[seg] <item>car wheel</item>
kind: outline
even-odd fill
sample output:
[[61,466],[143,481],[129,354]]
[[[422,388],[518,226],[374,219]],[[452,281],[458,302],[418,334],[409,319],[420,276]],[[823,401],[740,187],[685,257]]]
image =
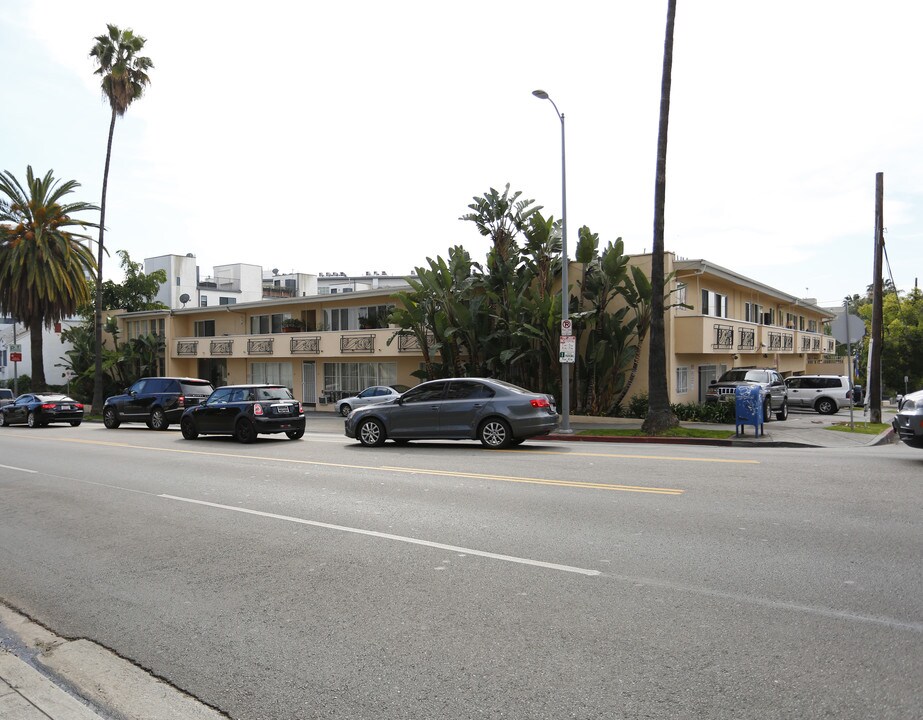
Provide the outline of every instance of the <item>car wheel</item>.
[[0,427],[6,426],[5,413],[0,412]]
[[116,429],[121,425],[116,410],[112,407],[105,407],[103,414],[103,418],[104,426],[108,429]]
[[491,418],[484,422],[481,426],[478,433],[479,438],[482,444],[487,447],[496,449],[508,447],[513,440],[509,424],[501,418]]
[[369,447],[375,447],[380,446],[385,442],[386,436],[383,426],[378,420],[369,418],[363,421],[357,429],[357,437],[362,445]]
[[194,422],[192,419],[187,417],[181,420],[181,432],[184,438],[188,440],[195,440],[199,435]]
[[284,434],[291,440],[300,440],[304,435],[305,431],[302,427],[301,429],[295,429],[297,430],[288,431]]
[[783,402],[782,408],[776,415],[776,419],[780,421],[785,421],[788,417],[788,409],[787,402]]
[[81,421],[70,421],[70,425],[73,427],[77,427],[81,425]]
[[34,412],[29,411],[27,418],[27,423],[28,427],[32,428],[39,427],[40,423],[37,419]]
[[837,410],[836,403],[828,398],[819,399],[815,405],[816,411],[821,414],[834,414]]
[[166,418],[162,408],[155,408],[151,411],[149,425],[150,428],[158,431],[165,430],[169,427],[169,423]]
[[256,440],[257,434],[253,425],[249,420],[241,419],[236,423],[234,435],[235,439],[242,443],[251,444]]
[[348,416],[352,409],[349,404],[344,403],[340,407],[340,414],[344,417]]
[[764,404],[763,409],[763,416],[764,422],[770,422],[772,418],[771,413],[771,403],[769,399],[767,399]]

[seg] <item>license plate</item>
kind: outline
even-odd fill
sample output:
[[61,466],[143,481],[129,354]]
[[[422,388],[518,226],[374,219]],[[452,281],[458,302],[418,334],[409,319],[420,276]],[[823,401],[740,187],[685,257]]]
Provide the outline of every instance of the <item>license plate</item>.
[[61,410],[71,410],[73,406],[69,405],[60,405],[59,408]]
[[285,415],[291,414],[292,411],[290,406],[285,405],[283,406],[277,406],[276,410],[278,414],[287,414]]

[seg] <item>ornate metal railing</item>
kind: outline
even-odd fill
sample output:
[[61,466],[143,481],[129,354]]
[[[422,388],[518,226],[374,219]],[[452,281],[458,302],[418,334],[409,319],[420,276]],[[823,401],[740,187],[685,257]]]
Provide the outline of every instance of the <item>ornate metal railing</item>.
[[292,338],[290,341],[290,350],[291,354],[320,354],[320,344],[321,338],[318,336],[313,336],[309,337],[304,337]]
[[224,355],[228,356],[232,355],[233,345],[233,340],[229,339],[222,340],[214,340],[210,341],[210,355]]
[[340,337],[340,349],[341,353],[374,353],[375,335],[344,335]]
[[810,352],[812,343],[812,338],[806,336],[802,336],[801,343],[800,352]]
[[270,338],[261,338],[257,339],[252,339],[248,340],[247,353],[251,355],[269,355],[273,354],[273,345],[274,339]]
[[812,344],[812,351],[820,352],[821,348],[821,338],[817,337],[811,339],[813,340]]
[[421,351],[421,346],[419,340],[415,335],[407,334],[402,334],[397,336],[398,342],[398,351],[402,352]]
[[781,333],[775,332],[770,332],[768,336],[769,341],[769,345],[768,349],[771,351],[780,351],[782,348],[782,337]]
[[198,341],[177,341],[177,355],[197,355],[198,351],[197,349]]
[[745,328],[741,327],[739,330],[739,337],[738,350],[753,350],[755,347],[755,329],[751,328]]
[[714,332],[715,330],[713,349],[731,349],[733,345],[734,330],[733,326],[727,326],[718,324],[714,325]]
[[782,351],[793,351],[794,345],[794,336],[791,334],[782,334]]

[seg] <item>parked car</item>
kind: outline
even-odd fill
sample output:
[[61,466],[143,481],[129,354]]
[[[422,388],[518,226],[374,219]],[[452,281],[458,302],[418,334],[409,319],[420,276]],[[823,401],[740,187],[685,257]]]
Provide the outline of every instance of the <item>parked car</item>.
[[393,400],[411,388],[409,386],[398,384],[387,386],[372,386],[365,389],[356,396],[347,397],[340,400],[336,403],[336,409],[343,417],[348,416],[353,409],[371,404],[386,402]]
[[892,421],[894,431],[904,443],[915,448],[923,449],[923,389],[904,396],[898,411]]
[[767,368],[734,368],[723,373],[719,379],[711,383],[706,391],[706,403],[725,402],[735,402],[735,389],[742,385],[758,385],[762,388],[761,392],[764,404],[764,420],[771,421],[770,414],[774,412],[778,420],[783,421],[788,418],[788,393],[786,385],[782,377],[776,370]]
[[209,381],[195,378],[173,377],[146,377],[138,380],[121,395],[110,397],[105,400],[103,411],[103,420],[106,428],[115,429],[125,422],[145,422],[149,428],[157,430],[166,430],[171,424],[179,421],[186,408],[200,404],[215,391]]
[[14,401],[14,395],[12,390],[7,388],[0,388],[0,407],[10,404]]
[[45,426],[51,423],[60,422],[67,422],[76,427],[81,424],[84,414],[84,405],[67,396],[60,394],[22,394],[14,402],[0,408],[0,426],[24,423],[31,428]]
[[305,417],[302,404],[295,399],[287,387],[280,385],[256,384],[225,386],[217,389],[203,403],[187,408],[182,415],[180,425],[183,437],[188,440],[194,440],[200,435],[232,435],[240,442],[253,443],[259,434],[285,433],[289,439],[297,440],[304,436],[305,428]]
[[520,443],[531,437],[547,434],[557,425],[557,414],[553,397],[497,380],[482,378],[451,378],[421,383],[394,400],[353,410],[345,420],[345,435],[357,439],[363,446],[381,446],[387,438],[402,444],[410,440],[435,439],[479,439],[486,447],[501,448]]
[[848,377],[831,375],[803,375],[786,378],[785,383],[788,389],[788,402],[790,407],[807,408],[812,408],[821,414],[834,414],[842,407],[848,407],[853,393]]

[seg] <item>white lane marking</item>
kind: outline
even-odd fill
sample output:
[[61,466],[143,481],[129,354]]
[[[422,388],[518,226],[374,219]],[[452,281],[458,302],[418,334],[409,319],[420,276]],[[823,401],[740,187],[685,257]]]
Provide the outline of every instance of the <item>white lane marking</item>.
[[209,502],[165,494],[161,494],[157,497],[168,499],[279,520],[333,530],[423,546],[498,560],[590,576],[600,576],[599,571],[500,554],[409,537],[355,528],[271,513],[240,507]]
[[16,467],[14,466],[0,465],[0,469],[6,469],[11,470],[28,473],[37,474],[39,471],[34,470]]

